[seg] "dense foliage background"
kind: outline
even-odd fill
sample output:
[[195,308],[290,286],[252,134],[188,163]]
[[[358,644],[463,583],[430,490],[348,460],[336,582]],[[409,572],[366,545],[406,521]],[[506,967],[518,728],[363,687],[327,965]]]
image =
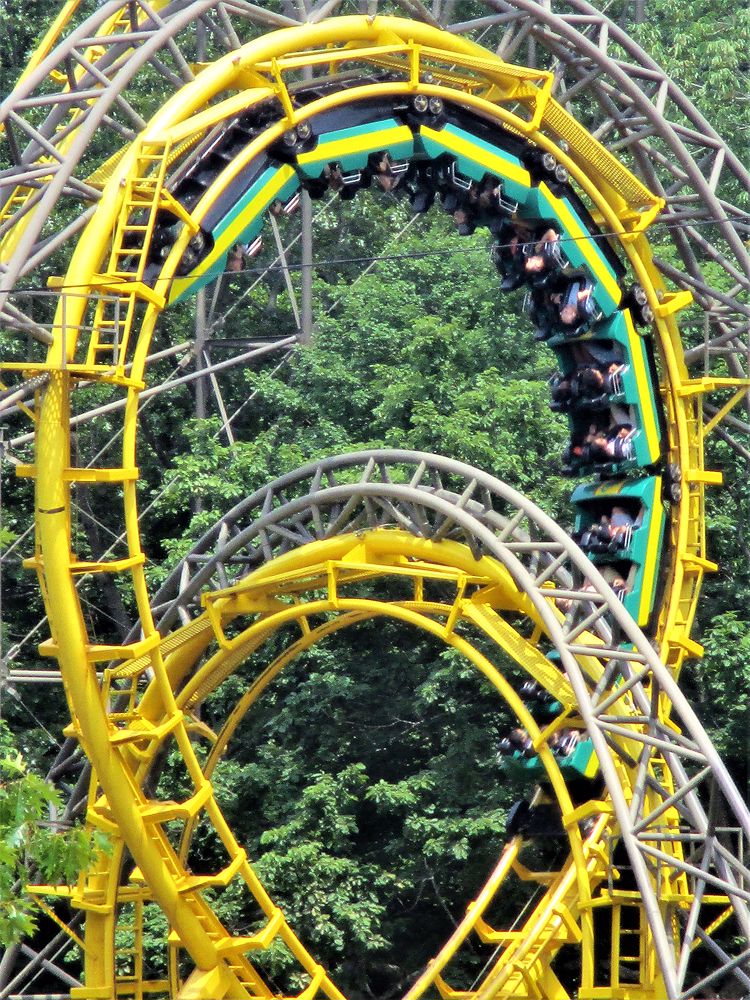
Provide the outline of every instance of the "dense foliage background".
[[[236,370],[221,381],[229,412],[248,399],[228,441],[217,412],[196,421],[192,391],[180,388],[145,410],[142,421],[142,504],[154,586],[191,543],[231,505],[270,479],[313,458],[379,444],[440,452],[486,469],[528,494],[552,514],[564,519],[570,485],[558,476],[566,424],[548,411],[546,381],[554,367],[552,354],[532,342],[520,295],[500,297],[484,231],[461,241],[437,210],[407,228],[408,209],[392,197],[365,194],[352,205],[316,206],[315,338],[312,346],[258,369]],[[364,625],[328,641],[300,658],[274,685],[245,724],[215,776],[225,808],[271,892],[285,906],[295,926],[352,995],[387,996],[399,992],[446,934],[499,851],[508,807],[519,794],[495,764],[497,741],[510,724],[504,707],[461,658],[398,626]],[[707,656],[686,670],[685,685],[740,784],[747,788],[750,669],[750,595],[747,472],[725,445],[713,443],[708,462],[726,472],[727,489],[710,494],[708,530],[711,553],[723,565],[721,574],[707,582],[697,633]],[[649,0],[647,20],[632,31],[674,75],[741,156],[745,154],[748,11],[723,1],[710,6],[689,0]],[[30,487],[16,480],[3,468],[3,650],[22,644],[15,665],[34,666],[42,611],[35,580],[18,562],[29,550]],[[295,329],[290,302],[278,269],[253,290],[254,271],[233,275],[211,334],[213,357],[220,358],[221,340],[274,335]],[[4,693],[0,709],[10,732],[0,748],[11,763],[19,751],[39,775],[54,755],[67,714],[61,692],[28,688]],[[24,840],[9,820],[9,790],[0,802],[0,942],[28,926],[13,922],[13,883],[34,862],[46,864],[57,848]],[[0,0],[0,95],[9,91],[50,11],[42,0]],[[107,515],[92,492],[80,487],[78,531],[85,544],[100,551],[107,541]],[[123,631],[128,609],[114,589],[107,608],[87,607],[92,633]],[[192,304],[167,315],[158,335],[160,345],[192,338]],[[86,454],[106,446],[118,423],[104,419],[81,430],[77,441]],[[221,716],[255,667],[251,662],[208,703],[206,717]],[[48,794],[34,777],[23,822],[29,824],[49,810]],[[242,900],[226,893],[219,905],[240,924],[255,918]],[[271,973],[284,985],[288,958],[281,950],[270,957]],[[194,851],[208,859],[216,846],[199,831]],[[63,877],[79,854],[58,859]],[[155,382],[169,373],[166,363],[151,374]],[[84,852],[91,846],[77,839],[69,850]],[[12,777],[26,787],[21,763]],[[374,250],[381,259],[364,270]],[[3,351],[16,349],[0,334]]]

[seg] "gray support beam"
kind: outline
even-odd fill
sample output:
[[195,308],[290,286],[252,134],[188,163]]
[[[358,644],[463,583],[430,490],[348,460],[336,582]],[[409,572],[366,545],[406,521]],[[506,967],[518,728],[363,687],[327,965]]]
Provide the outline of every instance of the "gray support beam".
[[[141,403],[168,390],[203,379],[211,374],[228,370],[233,367],[255,361],[279,350],[288,349],[299,342],[297,336],[291,336],[259,346],[235,356],[176,378],[170,379],[159,385],[143,391],[139,397]],[[79,423],[125,408],[126,399],[120,399],[77,415],[71,418],[71,425],[76,427]],[[10,447],[18,448],[33,441],[33,434],[24,434],[13,438],[9,443]]]

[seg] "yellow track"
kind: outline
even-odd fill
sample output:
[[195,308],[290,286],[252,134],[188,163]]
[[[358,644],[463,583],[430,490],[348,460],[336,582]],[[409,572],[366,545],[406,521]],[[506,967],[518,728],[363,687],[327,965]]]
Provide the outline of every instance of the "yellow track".
[[[21,240],[33,216],[33,212],[26,211],[38,192],[38,183],[44,183],[47,178],[37,178],[35,185],[18,185],[0,209],[0,227],[16,215],[18,220],[0,239],[0,260],[9,260],[18,249]],[[37,70],[59,41],[64,31],[80,6],[81,0],[67,0],[36,49],[19,79],[18,84],[28,79]],[[147,20],[147,16],[141,7],[134,8],[135,24],[131,23],[131,10],[124,6],[102,25],[99,33],[102,38],[138,28],[140,22]],[[57,150],[63,158],[75,141],[77,130],[83,119],[85,107],[75,106],[68,116],[58,127],[58,131],[68,133],[58,143]],[[100,44],[86,48],[82,55],[82,61],[93,67],[106,51]],[[86,72],[80,62],[71,70],[74,80],[80,80]],[[55,69],[50,74],[52,81],[57,83],[68,78]],[[156,13],[165,6],[165,0],[153,0],[152,8]],[[100,180],[98,176],[89,179],[90,186],[99,186]],[[108,171],[105,164],[97,173],[105,177]],[[67,93],[71,89],[69,80],[62,91]],[[97,98],[91,96],[85,104],[93,104]],[[102,89],[102,83],[95,84],[93,90]],[[54,162],[52,158],[47,158],[50,165]],[[3,128],[0,124],[0,134]]]
[[[114,165],[97,210],[78,243],[62,287],[53,340],[46,362],[22,370],[50,375],[38,402],[36,464],[21,471],[36,478],[37,567],[53,635],[42,649],[59,660],[75,732],[95,769],[88,819],[114,836],[115,857],[79,884],[73,903],[86,909],[86,988],[74,991],[77,998],[111,997],[117,956],[112,944],[119,906],[126,904],[136,926],[144,899],[155,899],[170,917],[170,947],[188,954],[195,970],[184,985],[177,982],[175,962],[170,985],[120,981],[118,996],[141,997],[145,988],[187,998],[262,996],[270,994],[251,958],[280,936],[311,978],[304,995],[342,995],[302,945],[261,886],[222,817],[209,779],[218,749],[204,772],[193,749],[190,692],[200,701],[223,673],[236,667],[285,617],[300,622],[303,638],[290,656],[319,638],[303,628],[310,609],[304,602],[279,610],[273,589],[283,568],[272,564],[233,591],[208,597],[206,614],[176,636],[161,639],[151,616],[138,521],[136,447],[137,407],[147,353],[178,261],[209,206],[206,197],[188,217],[163,187],[173,149],[202,136],[225,117],[276,94],[287,117],[256,140],[230,168],[235,171],[287,129],[320,110],[372,95],[424,93],[479,109],[555,155],[591,202],[604,229],[616,234],[653,309],[668,427],[668,461],[680,469],[681,497],[672,507],[668,576],[656,637],[664,661],[677,673],[685,657],[701,651],[689,636],[703,573],[713,568],[705,554],[703,486],[721,478],[704,470],[700,396],[716,384],[687,377],[675,315],[690,297],[667,289],[653,264],[646,234],[662,203],[592,138],[550,95],[550,74],[505,64],[477,45],[419,23],[392,18],[347,17],[266,35],[210,65],[167,103]],[[480,904],[468,922],[489,940],[507,945],[478,996],[564,996],[546,962],[563,943],[583,938],[584,976],[580,997],[659,997],[660,981],[645,929],[641,937],[641,991],[593,988],[593,893],[607,872],[599,846],[614,822],[605,803],[595,803],[596,834],[585,842],[554,759],[541,738],[539,749],[569,825],[571,861],[545,885],[542,901],[514,939],[483,925]],[[422,628],[461,650],[496,687],[531,734],[540,739],[539,730],[512,688],[491,664],[453,632],[452,615],[472,615],[497,644],[524,662],[544,659],[487,606],[426,607],[417,597],[408,607],[334,598],[330,582],[319,608],[335,611],[343,626],[371,614],[387,614]],[[72,467],[69,422],[72,388],[81,380],[109,383],[127,395],[121,463],[116,467],[83,470]],[[71,549],[71,484],[96,483],[122,505],[128,554],[96,565],[77,560]],[[116,574],[131,586],[143,636],[130,646],[96,645],[89,638],[75,587],[76,578],[88,573]],[[502,604],[532,614],[496,565],[477,566],[466,551],[445,541],[440,552],[417,552],[418,540],[392,532],[382,553],[374,541],[362,557],[376,577],[394,571],[378,560],[420,557],[429,573],[455,578],[460,571],[496,588]],[[301,67],[353,60],[410,67],[409,82],[365,85],[329,95],[302,109],[294,108],[284,78]],[[266,928],[240,939],[222,927],[202,895],[204,888],[241,879],[267,914]],[[185,845],[199,816],[208,816],[227,850],[227,867],[203,878],[185,870],[185,850],[174,851],[164,831],[167,821],[182,820]],[[171,739],[179,749],[195,792],[184,803],[149,800],[142,787],[157,750]],[[185,225],[154,289],[142,283],[146,252],[157,211],[178,210]],[[285,583],[313,565],[330,564],[326,580],[344,572],[349,538],[322,552],[302,550],[287,559]],[[114,716],[94,672],[98,663],[113,664],[107,682],[130,682],[129,708]],[[123,274],[123,238],[139,212],[147,217],[140,265]],[[483,896],[485,906],[512,869],[528,878],[512,847]],[[262,621],[229,641],[222,629],[249,608],[262,614]],[[118,863],[126,844],[138,866],[128,885],[118,888]],[[213,642],[214,654],[178,698],[178,682]],[[447,952],[420,985],[439,984]],[[609,898],[614,921],[633,900]],[[150,670],[154,679],[142,699],[136,682]],[[222,748],[238,722],[233,716],[215,744]],[[622,787],[629,788],[633,777],[623,769]]]

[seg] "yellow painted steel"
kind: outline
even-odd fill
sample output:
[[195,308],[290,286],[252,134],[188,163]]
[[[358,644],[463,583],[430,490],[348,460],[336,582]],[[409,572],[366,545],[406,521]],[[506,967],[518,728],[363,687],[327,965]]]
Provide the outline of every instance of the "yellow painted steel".
[[[19,185],[0,209],[0,227],[18,215],[17,221],[0,238],[0,261],[9,261],[17,250],[33,216],[33,200],[39,189],[36,183],[31,185]],[[23,84],[38,69],[60,39],[81,5],[81,0],[67,0],[34,52],[20,77],[17,85]],[[127,5],[117,11],[99,28],[98,37],[103,39],[121,32],[133,31],[133,18],[136,26],[149,20],[152,15],[139,6]],[[83,106],[79,103],[72,107],[67,120],[58,125],[58,132],[66,131],[66,135],[58,142],[56,149],[62,158],[73,147],[78,129],[83,122]],[[88,47],[83,53],[80,61],[71,65],[70,72],[74,80],[80,80],[108,51],[102,43]],[[67,74],[62,78],[58,70],[53,70],[49,77],[56,82],[66,81],[62,92],[70,92],[70,80]],[[156,14],[166,6],[168,0],[153,0],[151,8]],[[55,158],[40,158],[39,163],[55,164]],[[91,96],[82,105],[92,105],[96,99]],[[102,82],[94,82],[92,89],[102,89]]]
[[[550,97],[551,75],[505,64],[473,43],[422,24],[395,18],[345,17],[265,35],[212,64],[168,101],[115,164],[63,281],[52,346],[42,370],[50,376],[38,406],[36,476],[37,567],[53,634],[48,651],[58,657],[76,734],[96,773],[88,820],[113,834],[118,860],[125,844],[135,860],[139,899],[154,899],[170,917],[171,994],[205,998],[269,996],[270,990],[248,957],[280,938],[310,977],[310,990],[337,1000],[342,994],[306,950],[262,887],[222,816],[207,772],[194,749],[192,708],[280,624],[297,621],[305,637],[307,616],[319,609],[340,615],[347,625],[369,615],[387,615],[425,630],[464,653],[507,700],[535,741],[567,823],[572,856],[562,871],[542,880],[544,895],[518,937],[503,939],[477,916],[465,925],[506,946],[477,997],[565,995],[549,969],[549,960],[564,943],[579,945],[584,959],[580,997],[599,997],[593,978],[594,905],[626,905],[617,895],[592,897],[607,873],[601,839],[616,832],[607,803],[597,803],[596,836],[584,841],[578,822],[586,818],[574,809],[546,740],[504,676],[454,630],[457,620],[471,620],[557,696],[568,714],[574,707],[564,681],[540,663],[545,657],[492,610],[494,598],[536,621],[532,607],[491,560],[477,561],[454,543],[431,544],[394,531],[355,540],[362,551],[358,570],[377,580],[399,572],[483,581],[483,600],[458,599],[448,610],[416,600],[403,604],[340,598],[329,587],[351,584],[352,566],[339,561],[351,539],[289,554],[231,590],[207,597],[205,616],[169,637],[160,637],[151,616],[138,521],[135,451],[138,402],[151,336],[190,237],[232,176],[287,129],[322,110],[374,96],[422,93],[475,108],[556,155],[621,245],[656,314],[655,329],[664,381],[669,463],[680,469],[681,498],[673,506],[670,528],[670,560],[657,634],[663,658],[675,671],[696,648],[689,635],[706,560],[703,514],[704,471],[700,391],[690,391],[674,310],[684,302],[667,289],[654,266],[645,232],[663,204]],[[275,92],[287,116],[248,146],[192,211],[154,287],[141,280],[155,214],[162,207],[175,208],[163,186],[172,149],[200,138],[217,120],[216,102],[231,91],[231,114]],[[88,634],[75,587],[75,576],[88,570],[71,552],[70,485],[84,479],[121,496],[128,555],[98,568],[129,582],[143,637],[129,645],[95,645]],[[121,462],[116,467],[82,471],[71,466],[69,417],[71,389],[79,380],[112,382],[126,394]],[[73,898],[86,911],[86,985],[76,997],[109,997],[116,980],[112,943],[119,907],[128,898],[115,863],[88,876]],[[357,61],[406,66],[410,79],[365,85],[329,94],[298,109],[291,101],[284,74],[315,61],[335,66],[356,54]],[[260,904],[267,922],[257,934],[237,938],[220,925],[203,894],[204,889],[240,879]],[[186,849],[174,850],[164,829],[168,821],[183,822],[186,844],[198,818],[206,816],[216,830],[229,858],[224,870],[197,877],[186,871]],[[150,767],[167,740],[179,748],[193,792],[181,802],[156,802],[143,792]],[[645,927],[639,937],[641,988],[612,988],[608,996],[656,1000],[661,985]],[[316,565],[325,567],[318,581],[329,589],[326,599],[277,607],[278,593]],[[128,681],[127,709],[111,711],[106,691]],[[251,610],[260,621],[230,639],[226,624]],[[484,891],[491,897],[514,865],[504,863]],[[103,691],[96,680],[96,662],[114,662]],[[184,984],[177,982],[177,953],[193,966]],[[444,953],[431,980],[440,988],[451,955]],[[180,682],[210,649],[214,651],[183,690]],[[233,718],[215,745],[224,746],[240,718]],[[620,764],[622,787],[629,790],[633,776]],[[120,982],[117,995],[134,997],[136,988]],[[153,679],[142,698],[138,683],[149,671]],[[419,556],[422,570],[398,563]],[[142,228],[132,220],[141,212],[149,219]],[[601,672],[602,663],[590,657],[589,669]],[[16,242],[24,229],[10,229]]]
[[[678,515],[672,519],[673,552],[672,581],[665,592],[682,606],[666,608],[664,625],[659,632],[666,660],[677,669],[685,655],[694,604],[703,570],[700,560],[706,558],[702,533],[702,483],[688,477],[702,473],[702,443],[697,400],[679,394],[686,376],[673,313],[659,317],[662,300],[669,294],[651,261],[647,243],[640,231],[661,203],[590,137],[582,138],[580,128],[550,99],[544,99],[543,126],[550,117],[550,131],[582,140],[564,152],[544,132],[530,131],[529,123],[504,107],[498,87],[505,81],[508,102],[518,95],[519,68],[496,62],[496,72],[485,81],[484,92],[493,94],[496,104],[473,92],[462,94],[462,101],[495,115],[501,122],[529,134],[538,145],[555,153],[596,206],[607,228],[620,235],[637,276],[649,292],[657,314],[657,332],[666,372],[667,406],[675,412],[670,420],[670,461],[683,472],[683,488]],[[253,85],[249,105],[258,101],[258,66],[275,57],[275,70],[283,84],[277,45],[271,47],[269,40],[289,39],[284,49],[362,40],[362,21],[356,18],[342,18],[334,22],[273,34],[245,47],[255,58],[227,58],[204,70],[199,79],[166,104],[140,142],[161,141],[186,138],[191,113],[200,113],[210,97],[244,80]],[[103,204],[87,231],[86,249],[78,248],[65,282],[85,287],[102,267],[100,255],[123,204],[120,185],[138,175],[139,150],[135,148],[124,157],[104,191]],[[327,97],[290,112],[290,119],[267,131],[228,167],[218,182],[218,189],[287,127],[323,109],[386,92],[408,92],[408,85],[375,84]],[[441,42],[450,48],[443,61],[471,66],[487,62],[487,53],[462,39],[445,39],[437,32]],[[382,58],[384,43],[396,26],[410,24],[396,19],[376,19],[365,31],[375,45],[375,58]],[[126,343],[136,302],[148,296],[136,283],[121,303],[121,341]],[[71,329],[66,343],[69,360],[73,361],[77,330],[84,309],[81,299],[68,301],[66,326]],[[156,287],[158,292],[168,287],[170,267],[174,267],[190,236],[186,231],[179,240]],[[139,344],[150,336],[160,304],[156,301],[142,323]],[[430,28],[420,24],[410,38],[422,59]],[[454,96],[446,86],[419,84],[420,91],[447,99]],[[200,222],[216,192],[211,193],[193,211],[194,221]],[[432,61],[425,65],[439,81],[439,69]],[[335,63],[336,52],[325,48],[327,61]],[[434,35],[430,36],[433,53],[438,51]],[[592,157],[583,168],[578,165],[587,155]],[[535,111],[537,98],[532,97],[528,105]],[[290,34],[306,33],[291,42]],[[343,45],[340,59],[346,58],[347,50]],[[527,71],[530,78],[538,78],[538,73]],[[112,370],[102,365],[101,374]]]

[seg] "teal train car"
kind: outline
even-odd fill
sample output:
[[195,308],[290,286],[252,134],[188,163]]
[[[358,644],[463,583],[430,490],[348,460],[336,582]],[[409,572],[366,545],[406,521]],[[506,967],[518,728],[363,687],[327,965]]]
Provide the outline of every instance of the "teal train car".
[[286,202],[296,193],[300,184],[299,177],[293,167],[264,156],[250,165],[255,169],[242,171],[230,182],[203,219],[202,230],[205,235],[206,250],[201,259],[189,273],[175,278],[172,285],[169,301],[176,302],[196,293],[199,289],[214,279],[226,269],[227,258],[233,246],[252,242],[262,231],[266,212],[273,202]]
[[[385,99],[365,102],[313,116],[306,127],[288,135],[233,174],[230,164],[268,123],[259,123],[256,129],[242,117],[206,149],[204,158],[193,165],[188,182],[182,182],[193,203],[221,177],[223,186],[202,220],[202,228],[185,260],[189,263],[174,280],[169,301],[181,300],[217,276],[225,267],[229,252],[236,243],[248,244],[259,235],[266,210],[276,201],[287,201],[301,185],[320,183],[328,166],[335,163],[346,176],[369,170],[374,156],[387,152],[394,164],[450,158],[460,177],[479,182],[489,174],[502,182],[505,203],[516,205],[519,219],[551,222],[560,232],[563,264],[572,271],[583,274],[593,282],[592,294],[602,315],[611,317],[622,298],[616,258],[596,237],[592,222],[583,220],[585,211],[570,187],[538,181],[522,160],[530,147],[523,140],[463,109],[449,108],[440,121],[419,124],[403,102]],[[172,193],[181,201],[180,184]]]
[[[599,771],[599,763],[591,739],[582,739],[571,753],[564,756],[556,756],[556,760],[561,772],[567,781],[583,778],[592,779],[596,777]],[[544,780],[547,776],[546,769],[538,756],[526,757],[517,750],[511,755],[499,757],[500,766],[517,777],[538,780]]]
[[345,173],[366,169],[371,155],[387,151],[394,161],[412,160],[414,153],[414,135],[411,129],[394,118],[389,118],[342,128],[320,135],[314,148],[297,154],[296,161],[298,171],[304,178],[317,179],[329,163],[337,163]]
[[[579,337],[554,336],[547,342],[556,354],[563,374],[567,375],[586,364],[604,366],[617,365],[617,390],[608,401],[607,419],[612,420],[612,411],[617,412],[634,428],[631,437],[631,457],[623,460],[593,464],[584,458],[573,471],[581,475],[589,475],[596,471],[606,475],[621,475],[632,469],[650,469],[658,464],[662,455],[662,432],[655,388],[652,363],[648,351],[648,342],[636,332],[629,308],[619,311],[610,319],[596,325],[593,330]],[[589,426],[602,419],[589,408],[584,400],[570,410],[570,423],[573,438],[585,436]]]
[[479,182],[487,173],[496,176],[502,181],[504,196],[515,201],[519,218],[531,221],[543,220],[553,223],[560,234],[562,255],[567,266],[574,271],[585,273],[594,283],[593,296],[604,316],[611,316],[620,304],[622,293],[617,274],[585,223],[569,196],[556,196],[544,180],[535,185],[531,174],[519,157],[449,122],[440,130],[422,126],[419,131],[418,144],[428,158],[434,159],[447,154],[454,158],[460,174]]
[[[600,565],[617,565],[627,572],[628,593],[623,597],[623,604],[640,626],[647,625],[654,606],[659,582],[659,570],[662,558],[666,524],[666,512],[663,500],[662,476],[656,475],[635,480],[603,483],[583,484],[574,489],[571,499],[575,512],[574,534],[577,539],[589,539],[588,544],[582,545],[591,560]],[[632,517],[634,522],[630,530],[621,534],[616,543],[608,546],[597,538],[596,528],[603,516],[608,517],[614,506],[620,507]]]

